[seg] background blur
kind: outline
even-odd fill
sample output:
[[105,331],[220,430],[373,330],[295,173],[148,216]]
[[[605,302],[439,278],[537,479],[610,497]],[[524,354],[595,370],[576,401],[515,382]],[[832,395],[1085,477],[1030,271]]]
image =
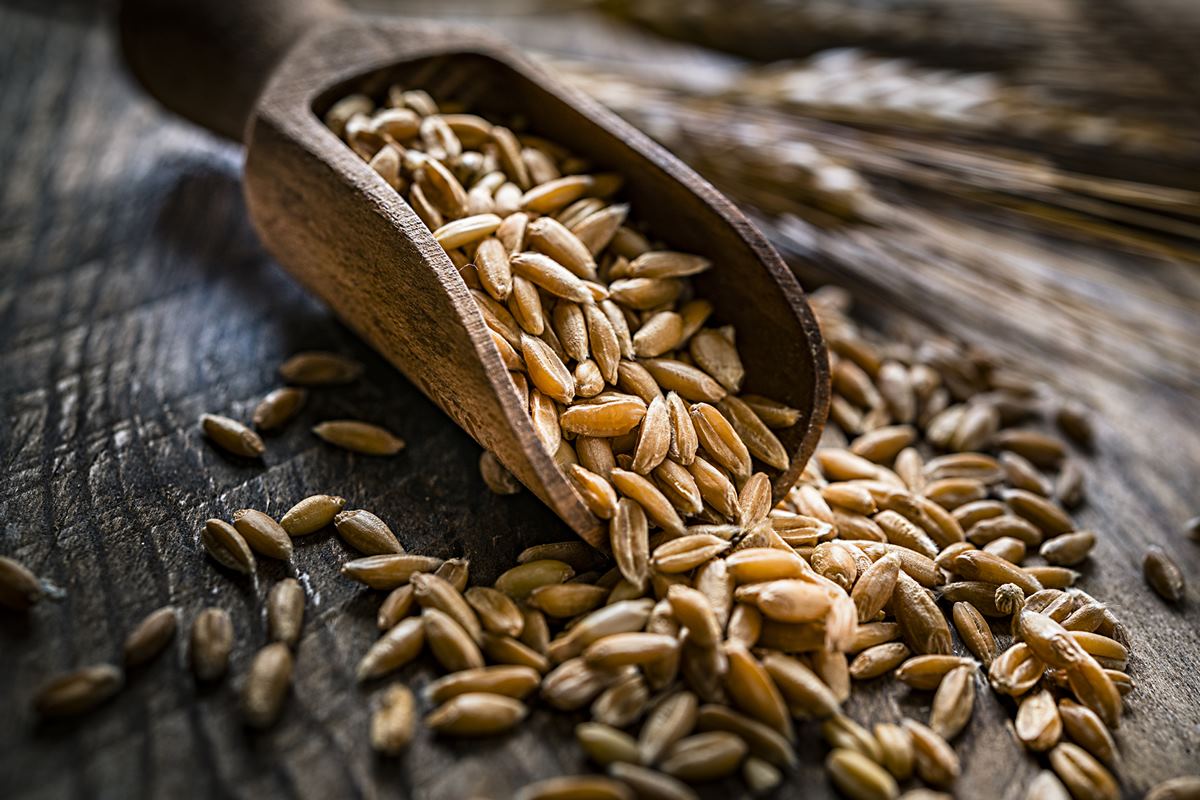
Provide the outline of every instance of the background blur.
[[433,17],[485,27],[518,43],[688,161],[755,218],[809,286],[832,280],[972,339],[992,330],[1012,355],[1030,347],[1114,375],[1130,368],[1131,357],[1161,381],[1195,390],[1200,367],[1200,301],[1194,280],[1148,286],[1147,275],[1194,274],[1200,249],[1200,4],[1186,0],[754,0],[746,2],[643,0],[588,2],[376,2],[359,3],[365,10]]
[[[294,483],[330,488],[412,528],[413,549],[435,540],[441,554],[510,559],[525,545],[565,533],[532,496],[491,497],[477,474],[478,446],[283,272],[257,242],[241,196],[242,149],[168,114],[127,77],[114,40],[110,0],[0,0],[0,491],[0,551],[17,555],[70,592],[29,624],[0,617],[0,708],[11,714],[0,730],[0,796],[17,798],[226,796],[305,798],[396,796],[404,785],[436,798],[469,784],[503,792],[521,781],[587,768],[570,739],[572,720],[549,714],[502,742],[422,745],[402,764],[374,760],[364,742],[369,705],[348,687],[356,660],[374,637],[374,603],[339,578],[340,559],[331,541],[313,548],[305,566],[325,597],[310,622],[287,723],[265,739],[248,739],[237,720],[231,685],[199,696],[178,663],[158,663],[85,724],[35,729],[27,698],[46,673],[109,656],[135,621],[168,601],[193,610],[214,603],[232,609],[241,641],[233,670],[241,675],[262,632],[258,596],[193,556],[197,522],[234,508],[286,503]],[[988,349],[1096,411],[1097,451],[1086,461],[1089,499],[1079,524],[1101,534],[1088,576],[1134,633],[1137,700],[1120,733],[1128,798],[1195,763],[1200,747],[1200,604],[1149,603],[1137,568],[1148,542],[1170,550],[1192,580],[1200,571],[1200,549],[1183,538],[1184,521],[1198,513],[1200,367],[1200,3],[1195,0],[722,0],[541,3],[494,0],[355,3],[364,10],[475,25],[508,39],[651,134],[714,182],[759,223],[810,289],[829,283],[850,289],[857,315],[884,333],[931,327]],[[230,463],[201,443],[194,421],[205,410],[247,416],[287,355],[308,348],[336,349],[366,363],[371,380],[312,400],[310,419],[369,416],[410,442],[398,469],[323,450],[301,426],[273,442],[269,470]],[[1003,786],[1016,798],[1038,767],[1015,751],[999,704],[975,710],[988,721],[963,749],[963,786]],[[800,766],[794,782],[818,798],[827,786],[817,757]]]

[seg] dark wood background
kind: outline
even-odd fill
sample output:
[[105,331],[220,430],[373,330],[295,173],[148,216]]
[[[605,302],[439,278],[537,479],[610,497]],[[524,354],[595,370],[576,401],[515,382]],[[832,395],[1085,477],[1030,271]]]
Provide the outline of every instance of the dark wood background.
[[[478,446],[300,290],[262,251],[247,221],[239,187],[240,150],[166,115],[142,96],[121,71],[105,10],[85,4],[27,2],[0,9],[0,547],[62,589],[27,617],[0,613],[0,798],[259,797],[506,797],[526,781],[586,767],[569,736],[576,719],[539,711],[517,734],[494,741],[449,743],[421,734],[409,755],[393,762],[372,756],[366,737],[369,692],[353,684],[353,667],[374,636],[376,597],[337,576],[345,549],[328,535],[300,541],[294,562],[310,596],[291,699],[279,725],[265,734],[247,734],[234,712],[238,679],[265,636],[260,599],[285,569],[264,559],[257,583],[230,577],[204,557],[196,539],[201,521],[250,505],[277,514],[311,491],[335,492],[387,519],[409,549],[471,558],[484,576],[529,543],[565,538],[568,531],[530,496],[490,496],[477,473]],[[1113,607],[1131,629],[1137,687],[1119,736],[1125,793],[1134,798],[1159,779],[1200,770],[1200,585],[1178,609],[1165,606],[1141,582],[1139,560],[1146,543],[1159,542],[1195,578],[1200,548],[1183,537],[1184,520],[1200,511],[1197,481],[1200,445],[1200,277],[1192,267],[1079,247],[1073,269],[1049,271],[1034,258],[1013,258],[994,272],[938,262],[912,275],[881,274],[831,258],[804,267],[804,278],[847,283],[886,325],[933,313],[955,334],[986,342],[1094,406],[1101,415],[1098,455],[1088,462],[1091,502],[1078,518],[1102,536],[1083,585]],[[230,681],[199,691],[189,676],[180,639],[162,659],[133,673],[119,698],[84,719],[39,725],[28,706],[32,690],[52,672],[119,656],[121,638],[142,615],[169,602],[180,607],[185,625],[206,604],[228,608],[239,636]],[[367,379],[343,390],[316,392],[299,420],[269,442],[264,467],[229,460],[202,441],[195,420],[205,410],[246,418],[287,354],[308,347],[337,349],[367,363]],[[958,796],[1019,798],[1038,764],[1020,752],[1004,725],[1010,711],[985,690],[958,749],[965,763]],[[579,11],[490,20],[503,33],[541,50],[639,53],[665,60],[696,57],[634,37]],[[344,415],[386,425],[408,440],[408,449],[392,461],[355,457],[324,446],[306,431],[313,422]],[[848,710],[860,720],[924,713],[928,698],[873,685],[857,693]],[[802,766],[777,796],[830,796],[819,765],[824,751],[812,726],[801,726]],[[957,230],[980,247],[1025,253],[1036,237],[1008,228],[979,229],[964,214]],[[430,674],[420,668],[409,677],[419,686]]]

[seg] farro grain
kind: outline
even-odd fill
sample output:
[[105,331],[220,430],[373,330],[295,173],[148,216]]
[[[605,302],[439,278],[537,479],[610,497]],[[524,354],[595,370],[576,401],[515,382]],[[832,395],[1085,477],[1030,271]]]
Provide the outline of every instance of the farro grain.
[[284,528],[269,515],[253,509],[241,509],[233,513],[233,526],[252,549],[262,555],[286,561],[291,559],[293,547],[290,537]]
[[925,654],[947,654],[951,652],[951,635],[945,619],[932,597],[916,582],[901,570],[892,597],[892,609],[906,642],[915,652]]
[[[507,307],[483,291],[472,289],[471,293],[484,319],[486,325],[492,330],[499,334],[513,347],[519,347],[520,341],[521,328]],[[513,287],[515,288],[517,279],[513,279]],[[510,288],[509,300],[512,300]]]
[[1089,654],[1083,653],[1082,657],[1073,662],[1065,671],[1068,685],[1079,701],[1098,715],[1110,729],[1119,727],[1123,707],[1119,690],[1107,671]]
[[1026,555],[1026,547],[1024,543],[1017,539],[1010,537],[1001,537],[990,542],[981,549],[985,552],[997,556],[1011,563],[1019,565],[1024,559]]
[[671,459],[686,467],[692,463],[695,458],[699,444],[697,435],[686,402],[675,392],[670,392],[666,395],[668,415],[671,432],[668,454]]
[[498,635],[515,637],[520,635],[524,626],[524,620],[518,607],[507,595],[493,588],[476,586],[467,589],[463,596],[477,616],[484,630]]
[[843,793],[854,800],[893,800],[899,796],[899,790],[895,780],[885,769],[869,758],[857,751],[843,748],[838,748],[829,753],[825,762],[825,768],[835,786]]
[[908,659],[897,668],[895,675],[898,680],[914,689],[925,690],[935,690],[949,672],[960,667],[974,668],[974,661],[969,658],[945,654],[916,655]]
[[678,347],[683,336],[683,322],[679,314],[673,311],[660,311],[649,317],[633,335],[634,353],[641,358],[652,358],[662,356]]
[[617,468],[610,471],[610,477],[616,489],[624,496],[638,503],[645,512],[648,519],[673,535],[683,535],[685,528],[682,520],[670,502],[655,485],[641,475],[629,470]]
[[857,626],[854,636],[848,644],[846,652],[852,654],[860,652],[870,647],[895,641],[900,638],[900,626],[894,622],[871,622],[865,624],[861,623]]
[[413,738],[415,731],[416,716],[415,699],[411,691],[403,684],[397,683],[389,687],[377,696],[370,723],[370,739],[373,749],[386,755],[398,755],[407,749]]
[[1061,625],[1046,615],[1028,610],[1021,610],[1015,620],[1015,631],[1039,659],[1052,668],[1067,668],[1077,664],[1085,657],[1087,651]]
[[926,726],[914,720],[906,719],[901,723],[910,733],[914,748],[916,772],[925,782],[940,788],[948,787],[954,783],[961,771],[958,757],[945,739]]
[[1035,751],[1045,751],[1056,745],[1061,737],[1063,724],[1053,697],[1046,689],[1025,696],[1020,701],[1015,721],[1015,729],[1018,739],[1028,748]]
[[641,422],[631,467],[634,472],[645,475],[655,468],[666,458],[671,440],[671,424],[666,399],[659,395],[651,401]]
[[732,482],[721,469],[700,456],[696,456],[687,469],[693,478],[704,501],[727,519],[736,519],[740,517],[740,508],[736,490]]
[[419,655],[425,644],[426,634],[424,622],[421,617],[410,617],[400,621],[375,642],[359,662],[356,673],[358,681],[365,681],[383,676],[407,664]]
[[941,681],[933,699],[930,720],[930,728],[948,741],[956,737],[969,722],[974,708],[975,688],[974,684],[975,668],[961,665],[950,671]]
[[993,689],[999,693],[1017,697],[1023,695],[1035,685],[1045,672],[1046,667],[1025,643],[1018,643],[1001,653],[992,663],[989,669],[988,677]]
[[576,726],[575,731],[576,740],[589,758],[596,763],[603,766],[619,762],[626,763],[636,763],[638,757],[636,740],[627,733],[611,726],[595,722],[584,722]]
[[877,763],[881,763],[883,758],[882,748],[870,731],[852,719],[842,714],[836,714],[822,723],[821,729],[823,737],[834,748],[843,748],[857,751]]
[[851,691],[851,681],[848,668],[848,662],[844,653],[826,649],[820,649],[809,654],[809,660],[813,669],[820,678],[830,689],[839,702],[843,703],[849,698]]
[[656,485],[678,511],[685,517],[700,515],[703,510],[703,497],[696,481],[686,467],[667,457],[653,471],[652,476]]
[[432,572],[442,565],[443,561],[433,557],[410,554],[385,554],[356,559],[344,563],[341,569],[343,575],[374,589],[390,590],[407,583],[415,573]]
[[482,479],[490,491],[498,495],[512,495],[521,492],[521,483],[499,461],[494,454],[489,451],[483,451],[480,457],[479,468]]
[[546,673],[550,666],[546,657],[513,637],[503,636],[485,632],[483,636],[482,650],[490,660],[499,664],[508,664],[520,666],[526,666],[536,670],[540,673]]
[[996,643],[990,627],[984,617],[974,606],[964,602],[955,602],[952,609],[952,617],[960,638],[968,650],[985,665],[989,668],[996,655]]
[[1000,491],[1001,498],[1017,514],[1037,526],[1047,537],[1074,531],[1074,524],[1067,513],[1053,501],[1035,494],[1019,489],[1004,489]]
[[529,667],[513,665],[498,665],[460,671],[445,676],[427,685],[424,691],[426,697],[433,702],[439,704],[447,701],[453,697],[469,692],[484,692],[522,699],[526,697],[538,687],[541,677],[537,671]]
[[547,396],[563,404],[570,403],[575,394],[574,378],[563,362],[550,346],[541,339],[526,334],[521,336],[521,353],[525,363],[528,376],[536,388]]
[[600,693],[589,708],[593,720],[616,727],[627,727],[636,723],[644,713],[650,696],[650,690],[645,680],[639,672],[634,670],[625,672]]
[[459,592],[463,592],[466,588],[469,577],[469,560],[461,558],[452,558],[444,561],[434,572],[435,576],[449,583]]
[[1028,595],[1044,588],[1034,576],[1024,569],[1011,563],[996,555],[978,550],[971,550],[960,553],[948,565],[949,569],[956,574],[968,580],[982,581],[998,585],[1013,583]]
[[924,462],[918,450],[912,447],[906,447],[897,454],[893,462],[895,471],[901,478],[910,491],[915,492],[923,491],[926,481],[924,474]]
[[293,666],[293,656],[285,644],[277,642],[265,646],[254,656],[241,691],[241,708],[244,720],[252,727],[261,729],[272,726],[282,710],[283,702],[289,690]]
[[283,387],[274,390],[267,394],[254,409],[252,416],[252,420],[255,427],[262,431],[271,431],[279,429],[294,417],[305,404],[307,397],[307,393],[304,389],[292,387]]
[[541,685],[541,696],[552,706],[563,711],[572,711],[581,708],[589,703],[614,681],[615,674],[606,670],[597,669],[589,665],[581,658],[572,658],[563,662],[546,675]]
[[529,246],[543,253],[568,269],[580,278],[593,281],[597,279],[596,264],[592,253],[583,241],[565,225],[552,217],[542,216],[529,223],[527,230]]
[[811,571],[807,563],[793,552],[774,548],[745,548],[730,554],[726,560],[730,573],[737,582],[744,584],[760,583],[774,580],[801,577]]
[[729,392],[736,392],[740,390],[745,377],[745,370],[735,345],[731,340],[716,330],[710,328],[697,331],[688,341],[688,351],[696,365],[714,378]]
[[528,598],[528,604],[552,617],[559,618],[570,618],[589,612],[600,606],[608,595],[608,591],[602,587],[579,583],[567,583],[546,585],[533,589]]
[[550,314],[550,322],[562,348],[571,359],[582,362],[589,357],[590,349],[585,313],[579,304],[566,301],[558,301],[554,306]]
[[297,579],[287,578],[276,583],[270,590],[267,600],[267,613],[268,633],[271,640],[281,642],[290,647],[295,647],[299,639],[303,623],[305,599],[304,591]]
[[912,775],[915,757],[911,735],[902,726],[891,723],[876,723],[872,730],[874,738],[879,745],[882,757],[879,763],[885,767],[897,780],[906,780]]
[[388,456],[396,454],[405,447],[405,441],[385,429],[375,425],[355,420],[332,420],[315,425],[312,430],[318,437],[331,444],[360,454],[376,456]]
[[493,213],[482,213],[463,217],[446,223],[434,230],[433,235],[434,239],[447,251],[460,247],[464,247],[475,243],[492,235],[501,224],[501,218]]
[[736,735],[725,731],[711,731],[691,735],[674,743],[664,755],[657,767],[664,773],[689,782],[702,782],[716,780],[726,777],[736,771],[747,752],[749,746]]
[[42,584],[35,575],[21,563],[11,558],[0,557],[0,605],[14,610],[25,611],[37,603],[43,595]]
[[1116,766],[1118,757],[1116,745],[1106,725],[1092,710],[1068,698],[1059,700],[1058,709],[1063,729],[1068,737],[1102,762],[1112,767]]
[[570,225],[571,232],[585,245],[593,256],[597,255],[606,248],[624,222],[629,210],[628,204],[615,204],[588,215]]
[[698,567],[691,581],[693,587],[705,596],[717,619],[719,628],[726,629],[732,610],[736,582],[723,559],[713,559]]
[[678,393],[682,398],[697,403],[702,402],[717,402],[726,395],[726,390],[710,376],[698,368],[677,360],[661,358],[649,358],[640,363],[658,387]]
[[88,712],[113,697],[123,686],[124,681],[121,669],[110,664],[97,664],[80,668],[51,679],[39,688],[33,698],[33,709],[42,717],[61,717],[72,716]]
[[423,622],[425,638],[434,657],[445,669],[452,672],[484,666],[484,660],[479,647],[468,632],[452,617],[436,608],[426,608],[420,618]]
[[1062,534],[1046,541],[1041,546],[1039,553],[1049,564],[1061,566],[1075,566],[1087,558],[1095,543],[1095,534],[1089,531],[1079,531],[1072,533]]
[[147,663],[161,653],[174,636],[177,628],[178,612],[174,606],[166,606],[149,614],[129,633],[124,642],[123,649],[124,664],[127,669]]
[[364,555],[383,555],[391,553],[403,553],[404,549],[387,523],[369,511],[360,510],[351,511],[340,511],[334,518],[334,526],[344,542]]
[[1037,527],[1020,517],[1007,514],[975,521],[968,529],[967,538],[977,546],[983,546],[997,539],[1004,538],[1014,538],[1022,542],[1028,547],[1037,547],[1043,540],[1043,534]]
[[626,278],[614,279],[609,285],[610,295],[613,300],[630,309],[642,311],[673,303],[678,299],[684,288],[684,282],[676,279]]
[[742,771],[742,778],[753,794],[766,794],[782,783],[783,775],[779,770],[768,762],[755,756],[750,756],[743,762]]
[[882,676],[891,671],[909,656],[911,652],[905,644],[898,642],[892,642],[869,647],[859,653],[849,666],[851,676],[857,680],[868,680]]
[[1120,796],[1120,790],[1115,780],[1106,768],[1079,746],[1065,742],[1058,745],[1050,752],[1049,759],[1052,768],[1074,797],[1094,798],[1096,800],[1114,800]]
[[[528,251],[514,253],[510,259],[510,267],[514,276],[524,279],[554,296],[579,303],[592,303],[592,293],[583,280],[566,267],[545,254]],[[514,280],[514,291],[518,281]]]
[[914,551],[932,559],[938,555],[939,547],[923,530],[895,511],[885,510],[875,515],[873,519],[883,531],[889,542]]
[[637,749],[639,762],[645,765],[656,764],[660,758],[673,744],[689,734],[695,726],[698,712],[698,704],[696,696],[690,692],[679,691],[664,699],[651,709],[639,733]]
[[334,353],[319,351],[304,351],[293,355],[279,366],[279,375],[286,383],[303,386],[324,386],[345,384],[355,380],[362,374],[362,365],[356,361]]
[[1122,665],[1118,668],[1123,668],[1129,657],[1129,649],[1122,644],[1108,637],[1093,631],[1078,631],[1069,629],[1071,638],[1087,652],[1099,660],[1103,660],[1111,662],[1118,662]]
[[212,607],[202,610],[195,618],[191,629],[190,642],[190,658],[193,671],[197,679],[205,682],[214,681],[222,677],[228,669],[229,657],[233,647],[234,631],[229,614],[222,609]]
[[1158,595],[1169,602],[1176,603],[1181,600],[1185,592],[1185,582],[1183,574],[1179,567],[1167,554],[1162,548],[1156,545],[1152,545],[1146,549],[1143,561],[1143,572],[1146,581]]
[[1024,796],[1024,800],[1070,800],[1070,795],[1053,771],[1042,770],[1029,785]]
[[418,573],[413,575],[410,582],[414,589],[414,597],[424,610],[436,609],[451,617],[471,638],[477,645],[482,640],[482,627],[473,610],[456,587],[446,580],[435,575]]
[[876,429],[857,437],[850,447],[851,452],[877,463],[884,464],[892,462],[900,452],[913,443],[917,436],[916,430],[910,425],[894,425]]
[[786,700],[793,715],[823,719],[838,713],[840,709],[840,701],[832,689],[810,668],[795,658],[780,653],[768,652],[763,655],[763,665],[773,679]]
[[506,571],[494,583],[496,589],[516,600],[525,600],[537,587],[565,582],[575,575],[575,571],[569,564],[553,559],[541,558],[521,564]]
[[636,397],[627,396],[614,398],[603,402],[570,406],[562,414],[560,419],[555,413],[551,421],[555,426],[560,423],[563,431],[589,437],[614,437],[628,433],[641,423],[646,413],[646,404]]
[[201,533],[201,542],[211,557],[225,567],[244,574],[252,574],[255,570],[255,559],[248,545],[239,532],[231,525],[223,520],[212,518],[206,521]]
[[1024,457],[1039,467],[1048,468],[1056,468],[1066,456],[1066,449],[1062,441],[1052,436],[1038,431],[1014,428],[1009,428],[995,434],[991,440],[991,445],[996,448],[1010,450]]
[[790,716],[782,695],[768,672],[743,644],[728,641],[724,647],[729,667],[724,679],[726,690],[734,704],[750,715],[778,731],[790,740],[794,737]]
[[204,433],[220,448],[234,455],[249,458],[260,458],[265,451],[265,444],[257,433],[242,423],[228,417],[206,413],[202,415],[200,420]]
[[1200,796],[1200,776],[1194,775],[1189,775],[1168,779],[1157,784],[1145,795],[1145,800],[1193,800]]
[[513,800],[635,800],[635,794],[630,788],[620,781],[601,776],[588,775],[564,776],[546,779],[527,785],[519,791]]
[[280,520],[280,524],[289,535],[294,537],[313,533],[332,523],[335,517],[345,505],[346,499],[336,496],[322,494],[308,497],[300,501],[287,511]]
[[1006,514],[1008,510],[1005,504],[997,500],[987,499],[968,503],[954,510],[952,515],[964,529],[968,530],[978,522]]
[[519,700],[502,695],[483,692],[467,692],[453,697],[433,710],[425,719],[426,724],[436,732],[454,736],[486,736],[495,735],[511,729],[524,719],[528,712],[526,706]]

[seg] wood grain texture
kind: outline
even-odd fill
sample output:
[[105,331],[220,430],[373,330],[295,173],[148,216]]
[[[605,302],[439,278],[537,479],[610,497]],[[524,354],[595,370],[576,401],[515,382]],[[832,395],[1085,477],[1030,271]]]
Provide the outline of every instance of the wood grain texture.
[[[328,535],[298,544],[296,562],[312,592],[291,698],[279,726],[260,736],[245,732],[235,714],[235,688],[266,633],[259,602],[284,569],[264,562],[258,586],[232,577],[206,561],[196,539],[200,522],[250,504],[277,514],[310,490],[336,491],[385,518],[410,549],[468,556],[485,576],[527,544],[570,534],[532,495],[500,498],[488,494],[477,472],[478,445],[280,271],[257,242],[241,198],[239,151],[163,114],[122,76],[102,18],[64,5],[52,11],[0,9],[0,111],[7,122],[0,136],[0,391],[0,553],[20,558],[66,592],[23,618],[0,614],[0,792],[7,798],[262,797],[271,798],[506,797],[527,780],[585,767],[569,736],[576,717],[537,711],[517,735],[492,742],[444,742],[421,732],[411,754],[393,763],[375,759],[367,748],[368,691],[353,686],[353,666],[374,636],[377,598],[336,575],[345,548]],[[1199,275],[1181,266],[1082,249],[1071,273],[1050,272],[1034,258],[1008,258],[1004,271],[936,262],[920,277],[877,273],[809,230],[807,255],[822,254],[820,275],[862,288],[869,312],[885,326],[906,324],[901,308],[940,316],[951,330],[1023,359],[1101,411],[1098,454],[1087,463],[1091,502],[1078,519],[1101,534],[1085,580],[1131,627],[1138,687],[1117,738],[1124,755],[1124,793],[1134,799],[1157,780],[1197,768],[1200,757],[1200,586],[1178,610],[1161,604],[1142,584],[1137,563],[1145,543],[1162,543],[1192,578],[1200,573],[1200,549],[1183,539],[1181,527],[1198,509],[1196,410],[1200,395]],[[28,695],[51,671],[117,657],[123,635],[147,612],[170,601],[180,605],[186,624],[207,604],[229,609],[238,635],[232,679],[208,691],[193,686],[178,639],[161,659],[132,674],[126,692],[83,720],[36,725]],[[265,468],[226,459],[203,441],[194,422],[203,410],[247,417],[286,355],[306,347],[330,347],[365,361],[370,379],[341,390],[316,392],[300,418],[269,441]],[[959,796],[1018,800],[1037,765],[1017,749],[1004,725],[1012,710],[981,692],[975,718],[957,746],[965,765]],[[394,460],[367,459],[332,450],[306,432],[319,419],[358,415],[405,436],[410,447]],[[858,719],[927,714],[929,696],[872,685],[857,693],[848,710]],[[778,796],[834,797],[818,766],[824,750],[814,725],[800,725],[802,765]],[[1024,235],[996,226],[981,231],[966,214],[955,224],[984,252],[1029,244]],[[571,19],[557,45],[619,51],[619,42]],[[548,44],[552,18],[527,26],[496,20],[506,35],[531,27]],[[733,785],[706,788],[705,797],[738,797]],[[411,673],[417,687],[433,675],[424,667]]]

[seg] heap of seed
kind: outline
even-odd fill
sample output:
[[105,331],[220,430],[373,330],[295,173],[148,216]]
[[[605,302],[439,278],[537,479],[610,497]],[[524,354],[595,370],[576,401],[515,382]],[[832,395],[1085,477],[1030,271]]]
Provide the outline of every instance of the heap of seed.
[[[756,459],[769,470],[786,470],[790,457],[772,429],[792,427],[800,420],[797,412],[765,398],[739,395],[745,375],[733,328],[708,325],[713,304],[694,296],[690,278],[712,266],[706,257],[662,249],[627,223],[630,207],[611,199],[622,183],[617,175],[587,173],[587,164],[557,144],[513,131],[472,114],[442,113],[428,94],[393,87],[383,108],[364,95],[347,96],[327,113],[327,124],[409,202],[461,272],[540,439],[596,516],[609,522],[612,548],[627,591],[642,591],[651,575],[650,539],[653,528],[673,537],[682,535],[689,520],[727,528],[751,521],[745,514],[767,515],[770,489],[764,475],[751,481]],[[494,459],[486,456],[480,467],[490,487],[509,490]],[[748,487],[753,506],[743,509],[737,495]]]
[[[558,146],[463,113],[442,114],[427,93],[391,89],[386,109],[357,94],[332,107],[326,122],[420,214],[468,284],[541,438],[596,515],[609,521],[615,565],[606,570],[587,546],[569,542],[532,548],[490,588],[448,581],[413,554],[350,561],[343,573],[389,594],[379,623],[387,632],[362,660],[360,678],[376,678],[411,661],[427,646],[449,674],[430,687],[428,725],[450,735],[492,735],[520,723],[532,692],[560,711],[590,710],[593,720],[576,731],[582,747],[611,777],[560,778],[526,788],[523,797],[693,797],[687,785],[739,772],[756,791],[771,787],[794,762],[794,719],[822,719],[832,782],[853,798],[892,798],[912,775],[931,787],[949,789],[961,770],[951,742],[971,722],[977,672],[1012,703],[1017,738],[1050,767],[1029,790],[1036,798],[1067,790],[1076,797],[1117,797],[1112,739],[1131,680],[1124,631],[1112,611],[1074,585],[1096,537],[1075,527],[1068,510],[1083,502],[1083,475],[1066,442],[1032,424],[1047,415],[1082,449],[1091,446],[1091,423],[1076,405],[1062,405],[1045,416],[1035,384],[959,343],[933,336],[914,342],[873,340],[849,320],[844,293],[820,291],[812,299],[832,351],[833,423],[822,448],[785,501],[772,510],[770,481],[753,463],[782,470],[788,459],[771,429],[796,425],[800,413],[765,398],[735,396],[744,378],[732,330],[703,327],[712,307],[690,296],[686,278],[710,266],[700,257],[658,250],[625,223],[628,208],[608,201],[620,181],[582,173],[585,165]],[[877,722],[869,729],[840,712],[853,683],[889,676],[931,696],[929,718]],[[408,740],[416,713],[410,698],[380,704],[373,731],[403,716],[399,731],[381,741]],[[1146,573],[1163,595],[1175,594],[1176,578],[1155,554]],[[480,467],[493,490],[511,491],[497,463],[485,457]],[[1012,618],[998,636],[988,619]],[[955,655],[952,627],[970,656]]]
[[[343,564],[343,575],[385,594],[376,619],[382,634],[358,663],[360,681],[384,679],[428,650],[446,672],[417,697],[400,682],[381,688],[374,697],[369,740],[383,754],[404,752],[423,710],[427,726],[446,736],[495,736],[521,723],[535,694],[551,709],[591,715],[575,729],[581,749],[609,774],[560,777],[525,787],[520,798],[693,798],[689,785],[739,774],[754,792],[769,791],[797,763],[796,724],[820,724],[831,782],[855,800],[895,799],[908,781],[951,792],[961,769],[952,742],[971,722],[979,676],[1006,701],[1015,738],[1046,766],[1027,789],[1027,798],[1116,798],[1114,730],[1133,684],[1124,629],[1109,608],[1075,586],[1097,536],[1076,529],[1068,510],[1083,502],[1083,474],[1068,444],[1036,424],[1051,419],[1082,450],[1092,443],[1088,415],[1070,404],[1049,408],[1033,384],[980,353],[939,336],[881,339],[851,322],[845,293],[825,289],[810,297],[832,352],[833,419],[818,454],[783,503],[772,509],[770,480],[753,462],[783,470],[788,457],[772,431],[799,423],[800,412],[764,398],[737,395],[743,376],[732,330],[704,327],[712,307],[691,295],[687,277],[709,266],[700,257],[657,250],[625,223],[627,208],[607,201],[619,181],[584,174],[584,165],[554,144],[513,133],[473,115],[441,113],[428,94],[392,89],[385,110],[356,95],[331,109],[328,123],[415,207],[463,273],[544,444],[597,515],[611,523],[613,563],[579,540],[530,547],[490,586],[469,586],[467,561],[406,553],[384,520],[331,494],[306,497],[277,519],[251,508],[205,523],[200,540],[212,559],[233,571],[254,573],[256,555],[291,561],[294,540],[329,526],[362,557]],[[269,642],[253,658],[240,692],[247,725],[272,725],[288,694],[304,609],[304,590],[291,578],[274,585],[267,598]],[[125,671],[99,664],[54,679],[35,701],[45,715],[80,713],[114,695]],[[855,721],[841,711],[856,681],[897,680],[929,698],[924,718]],[[218,680],[227,672],[235,633],[228,613],[212,607],[196,615],[191,630],[191,662],[198,681]],[[143,664],[167,646],[176,628],[176,610],[167,607],[145,618],[124,645],[126,667]],[[310,386],[351,381],[358,373],[336,357],[309,352],[281,369],[287,383]],[[40,582],[17,562],[0,558],[0,603],[25,609],[41,595]],[[389,433],[334,421],[317,433],[360,452],[395,452]],[[1169,601],[1184,594],[1183,577],[1163,551],[1151,550],[1144,565],[1148,583]],[[283,388],[268,396],[253,417],[263,430],[286,423],[305,397]],[[222,447],[252,455],[253,432],[226,418],[208,418],[205,428]],[[479,465],[489,489],[508,495],[519,486],[487,453]],[[1181,777],[1158,788],[1156,798],[1196,789],[1196,779]],[[947,796],[916,787],[910,796]]]

